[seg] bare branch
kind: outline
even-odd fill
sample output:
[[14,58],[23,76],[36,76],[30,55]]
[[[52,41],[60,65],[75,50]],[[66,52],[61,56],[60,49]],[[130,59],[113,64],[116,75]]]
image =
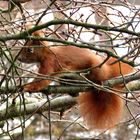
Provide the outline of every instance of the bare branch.
[[[34,98],[35,99],[31,98],[32,99],[28,98],[25,105],[24,103],[23,105],[24,102],[20,100],[21,101],[17,101],[20,103],[14,104],[8,102],[8,108],[4,108],[7,107],[6,102],[3,109],[3,107],[1,107],[0,112],[0,121],[3,121],[14,117],[18,117],[22,115],[29,115],[37,113],[41,113],[48,110],[49,108],[48,101],[46,100],[42,100],[42,98],[39,102],[38,100]],[[66,110],[68,108],[69,108],[76,104],[76,99],[71,97],[72,96],[62,96],[64,97],[59,97],[55,99],[52,99],[50,102],[50,109],[54,111],[60,111],[64,106]]]

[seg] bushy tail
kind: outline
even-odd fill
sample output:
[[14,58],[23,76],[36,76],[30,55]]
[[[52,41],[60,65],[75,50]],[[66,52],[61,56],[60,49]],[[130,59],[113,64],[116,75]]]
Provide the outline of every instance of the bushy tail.
[[123,109],[123,101],[120,97],[116,95],[111,93],[107,93],[103,91],[96,92],[94,93],[92,91],[85,93],[81,93],[78,98],[78,101],[81,114],[83,117],[87,125],[90,129],[103,129],[103,130],[113,126],[119,121],[122,115]]

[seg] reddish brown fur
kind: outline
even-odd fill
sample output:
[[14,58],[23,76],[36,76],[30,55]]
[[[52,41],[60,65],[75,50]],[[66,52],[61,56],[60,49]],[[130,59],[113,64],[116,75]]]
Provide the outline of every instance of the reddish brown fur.
[[97,92],[99,93],[94,92],[94,94],[91,90],[91,92],[83,94],[80,94],[79,99],[78,97],[78,102],[80,105],[80,110],[81,114],[84,118],[85,121],[89,128],[93,129],[94,128],[99,129],[103,129],[108,128],[116,124],[120,119],[123,112],[123,103],[121,99],[121,98],[114,94],[101,91]]
[[[91,71],[87,76],[88,79],[98,84],[100,84],[105,80],[115,77],[119,76],[122,74],[128,74],[132,72],[133,72],[133,68],[130,66],[121,62],[118,62],[112,65],[109,65],[117,59],[111,58],[105,63],[100,67],[96,67],[99,65],[104,61],[104,57],[97,55],[91,51],[92,50],[86,49],[78,48],[74,46],[60,46],[56,47],[48,48],[48,42],[44,41],[42,42],[29,42],[30,45],[42,44],[45,46],[42,48],[35,48],[33,53],[29,52],[28,52],[27,48],[22,50],[20,55],[19,60],[26,63],[31,63],[35,62],[40,64],[39,71],[39,73],[49,75],[54,75],[55,72],[64,71],[73,71],[86,69],[92,67],[94,68]],[[78,98],[78,101],[81,114],[84,118],[86,122],[87,125],[91,128],[104,129],[110,127],[114,125],[120,120],[121,116],[123,113],[123,100],[118,96],[114,94],[105,92],[103,91],[90,91],[85,93],[81,93]],[[49,85],[51,81],[49,80],[43,80],[39,81],[36,81],[31,83],[24,86],[24,91],[37,91],[44,88]],[[37,36],[42,36],[42,31],[38,31],[33,34]]]

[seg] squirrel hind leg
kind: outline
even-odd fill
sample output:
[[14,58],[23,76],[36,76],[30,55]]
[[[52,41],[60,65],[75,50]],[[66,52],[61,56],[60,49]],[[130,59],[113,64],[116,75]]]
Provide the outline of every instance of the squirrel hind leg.
[[92,91],[88,93],[83,93],[79,95],[78,99],[79,107],[80,112],[84,119],[87,125],[90,129],[94,129],[103,130],[107,129],[113,126],[118,123],[121,118],[123,111],[123,100],[118,96],[114,94],[110,93],[106,93],[102,91],[100,91],[97,93],[92,93]]

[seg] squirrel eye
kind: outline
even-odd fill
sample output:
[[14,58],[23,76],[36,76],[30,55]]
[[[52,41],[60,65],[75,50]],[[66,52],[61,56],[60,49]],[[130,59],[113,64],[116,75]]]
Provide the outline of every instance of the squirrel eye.
[[33,53],[34,51],[34,49],[32,48],[27,48],[27,50],[29,53]]

